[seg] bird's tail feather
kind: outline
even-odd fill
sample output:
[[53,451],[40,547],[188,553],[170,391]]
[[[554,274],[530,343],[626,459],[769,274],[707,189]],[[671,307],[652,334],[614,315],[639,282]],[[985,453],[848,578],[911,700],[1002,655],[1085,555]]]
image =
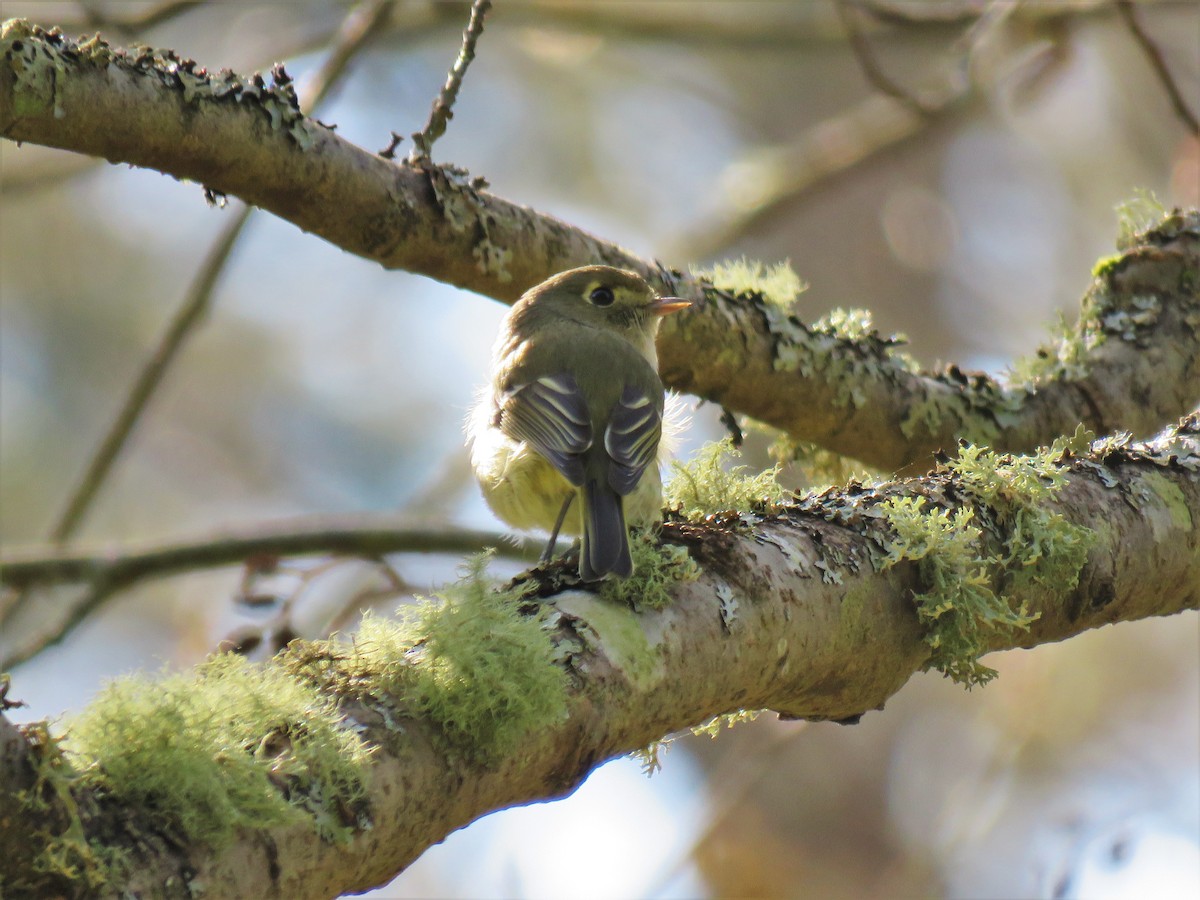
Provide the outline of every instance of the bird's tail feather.
[[626,525],[624,517],[622,497],[607,484],[588,478],[583,487],[583,530],[580,549],[580,577],[585,581],[600,580],[611,574],[621,578],[629,577],[633,571]]

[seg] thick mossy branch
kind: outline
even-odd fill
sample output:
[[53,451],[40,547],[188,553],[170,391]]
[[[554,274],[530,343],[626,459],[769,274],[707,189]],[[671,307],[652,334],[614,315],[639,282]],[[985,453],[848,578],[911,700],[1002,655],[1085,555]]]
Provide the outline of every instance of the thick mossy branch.
[[262,829],[306,821],[323,837],[345,840],[359,823],[352,812],[364,797],[364,778],[372,749],[347,725],[331,697],[299,681],[276,662],[258,664],[224,653],[191,671],[154,680],[141,676],[128,676],[110,683],[84,712],[69,724],[67,744],[83,785],[135,810],[153,810],[183,844],[200,843],[220,850],[242,828]]
[[[1081,422],[1098,433],[1124,429],[1144,434],[1189,408],[1200,391],[1200,363],[1192,349],[1200,330],[1200,211],[1176,211],[1149,217],[1151,206],[1138,213],[1137,230],[1123,217],[1122,252],[1097,269],[1097,279],[1085,295],[1077,324],[1061,324],[1053,342],[1026,361],[1017,362],[1007,383],[951,366],[939,373],[923,373],[899,347],[902,337],[885,338],[873,332],[866,313],[838,311],[810,326],[760,295],[709,290],[710,318],[685,318],[674,323],[693,345],[735,334],[740,342],[704,358],[709,370],[692,374],[691,388],[783,430],[795,440],[812,442],[885,471],[896,471],[920,459],[914,448],[947,449],[964,440],[1013,451],[1048,443]],[[759,316],[770,368],[738,348],[754,343],[734,323],[747,323]],[[666,374],[688,364],[668,346],[661,356]],[[804,405],[786,422],[779,417],[783,397]],[[772,406],[768,414],[752,411],[754,385]]]
[[471,559],[458,583],[445,587],[435,597],[401,609],[398,621],[367,615],[354,639],[353,652],[343,668],[356,678],[370,678],[384,693],[401,702],[414,715],[429,719],[445,738],[447,750],[482,764],[503,756],[532,731],[558,724],[566,714],[566,673],[560,665],[546,617],[522,608],[528,604],[523,587],[497,590],[486,576],[487,553]]
[[[600,762],[740,708],[768,708],[796,718],[851,720],[881,705],[915,672],[932,663],[972,684],[987,680],[976,653],[1059,640],[1100,625],[1200,608],[1200,417],[1198,413],[1148,443],[1078,438],[1025,458],[966,448],[959,460],[924,478],[844,489],[698,522],[674,519],[661,526],[666,543],[685,547],[699,577],[671,584],[669,605],[639,613],[588,590],[565,586],[557,567],[534,570],[519,589],[491,593],[476,560],[463,582],[395,624],[371,619],[354,642],[296,642],[265,667],[221,656],[196,671],[157,682],[122,681],[108,689],[69,737],[78,772],[55,780],[70,791],[85,841],[107,865],[112,893],[183,897],[201,886],[213,894],[261,897],[326,897],[384,884],[431,843],[495,808],[567,794]],[[32,811],[28,834],[63,851],[63,843],[38,834]],[[64,863],[83,865],[77,849]]]

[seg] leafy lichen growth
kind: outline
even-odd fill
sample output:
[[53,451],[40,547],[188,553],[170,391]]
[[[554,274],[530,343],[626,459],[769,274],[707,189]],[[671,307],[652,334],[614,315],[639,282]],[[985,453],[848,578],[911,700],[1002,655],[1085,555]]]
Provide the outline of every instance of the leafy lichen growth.
[[643,773],[648,777],[652,776],[662,770],[661,756],[669,749],[672,742],[670,736],[652,742],[645,747],[631,752],[629,756],[639,763]]
[[741,453],[729,439],[705,444],[689,463],[672,462],[672,474],[664,489],[666,503],[690,519],[699,519],[715,513],[731,510],[747,510],[754,506],[772,505],[782,502],[787,493],[777,480],[779,465],[774,466],[757,474],[748,474],[745,465],[724,466],[725,459],[740,457]]
[[776,307],[789,308],[799,294],[806,290],[807,286],[794,271],[787,260],[771,266],[743,257],[739,259],[717,263],[707,268],[694,268],[690,271],[694,277],[708,281],[716,288],[727,291],[736,296],[759,296]]
[[332,701],[273,662],[256,664],[234,654],[217,655],[192,671],[152,680],[140,675],[113,680],[71,726],[66,743],[85,783],[122,801],[152,808],[187,842],[195,841],[218,848],[229,843],[239,828],[262,828],[307,820],[326,839],[345,839],[352,829],[344,814],[364,797],[364,780],[371,750],[361,738],[346,727]]
[[881,506],[895,536],[885,546],[884,568],[906,560],[918,562],[921,579],[930,589],[914,596],[919,618],[926,627],[926,641],[933,650],[929,664],[968,687],[988,682],[997,673],[977,660],[987,650],[989,637],[997,628],[1026,628],[1037,616],[1029,612],[1032,603],[1059,596],[1075,587],[1093,537],[1089,530],[1072,524],[1046,505],[1065,483],[1065,471],[1059,463],[1065,451],[1079,442],[1073,438],[1027,456],[999,456],[985,448],[966,445],[947,467],[958,476],[960,488],[979,504],[979,515],[972,509],[945,510],[934,507],[923,497],[890,498]]
[[722,714],[690,729],[696,736],[705,735],[715,740],[722,730],[732,728],[740,723],[753,721],[761,714],[762,710],[752,710],[740,709],[733,712]]
[[[715,740],[722,730],[732,728],[740,723],[754,721],[764,710],[740,710],[716,716],[689,730],[696,736],[706,735]],[[631,757],[640,763],[643,773],[649,777],[662,770],[661,755],[670,749],[674,741],[673,737],[668,736],[652,742],[645,747],[630,753]]]
[[602,583],[601,593],[606,599],[627,605],[638,611],[664,609],[672,600],[670,586],[680,582],[694,580],[699,577],[700,569],[683,546],[659,543],[650,529],[630,533],[630,548],[635,572],[628,579],[608,580]]
[[957,681],[970,685],[987,682],[996,673],[976,660],[985,648],[986,631],[1002,626],[1026,628],[1033,619],[1013,610],[991,590],[987,560],[980,557],[981,529],[972,523],[973,511],[929,509],[925,497],[890,498],[882,505],[896,538],[886,548],[885,568],[905,560],[918,561],[921,580],[931,589],[913,596],[920,622],[927,627],[925,639],[933,651],[930,664]]
[[507,754],[534,729],[556,725],[566,714],[567,673],[556,661],[556,651],[544,616],[524,612],[525,588],[494,589],[485,572],[490,553],[470,559],[460,580],[432,597],[402,611],[397,621],[367,614],[355,638],[353,656],[348,665],[358,673],[376,675],[381,687],[436,723],[452,748],[481,765]]
[[[811,328],[814,333],[822,334],[848,341],[857,341],[865,339],[874,333],[872,315],[869,310],[857,308],[846,309],[835,308],[813,324]],[[893,339],[897,341],[904,341],[903,335],[896,335]]]
[[1051,340],[1040,347],[1034,354],[1016,360],[1010,368],[1010,383],[1016,386],[1034,386],[1053,380],[1080,380],[1087,376],[1089,356],[1106,338],[1089,295],[1084,304],[1079,321],[1072,324],[1060,313],[1051,331]]

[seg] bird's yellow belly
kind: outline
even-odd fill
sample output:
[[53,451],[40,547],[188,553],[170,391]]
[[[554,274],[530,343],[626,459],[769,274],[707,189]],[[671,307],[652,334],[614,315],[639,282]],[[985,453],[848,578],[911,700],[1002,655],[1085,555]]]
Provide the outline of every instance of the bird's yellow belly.
[[[473,445],[473,459],[486,502],[496,516],[515,529],[551,531],[564,502],[576,490],[548,461],[524,442],[497,440],[489,446]],[[660,475],[653,465],[645,473],[632,493],[623,499],[627,524],[639,524],[662,521],[662,493]],[[578,501],[572,504],[561,529],[563,534],[578,535],[582,533],[581,505]]]

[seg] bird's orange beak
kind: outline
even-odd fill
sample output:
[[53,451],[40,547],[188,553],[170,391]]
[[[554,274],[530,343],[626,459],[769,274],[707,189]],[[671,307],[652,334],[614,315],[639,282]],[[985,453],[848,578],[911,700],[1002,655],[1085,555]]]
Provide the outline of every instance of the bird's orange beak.
[[660,297],[649,304],[648,309],[651,315],[658,316],[664,316],[693,306],[692,301],[686,299],[675,297]]

